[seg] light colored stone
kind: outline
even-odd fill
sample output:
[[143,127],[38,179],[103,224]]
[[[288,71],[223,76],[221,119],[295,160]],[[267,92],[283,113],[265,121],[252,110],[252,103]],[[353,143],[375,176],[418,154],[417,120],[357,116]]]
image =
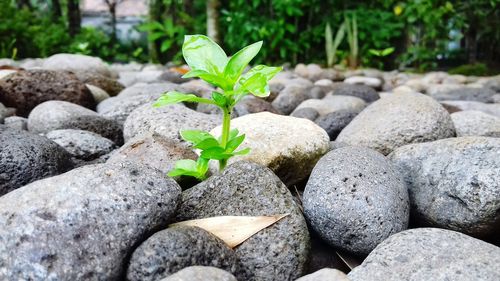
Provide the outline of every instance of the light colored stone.
[[79,71],[97,72],[102,75],[109,77],[114,77],[117,75],[112,72],[106,64],[98,57],[94,57],[78,54],[68,54],[63,53],[59,54],[56,54],[44,60],[42,67],[43,69],[56,70]]
[[297,281],[349,281],[349,279],[346,274],[339,270],[335,269],[327,268],[325,268],[304,276],[296,280]]
[[90,91],[93,96],[96,103],[99,103],[104,100],[110,97],[108,93],[102,89],[96,86],[88,84],[86,84],[86,86]]
[[470,110],[465,111],[461,111],[450,114],[454,124],[458,137],[465,136],[481,136],[500,137],[500,117],[498,117],[478,111]]
[[454,107],[460,110],[474,110],[479,111],[499,117],[500,117],[500,103],[490,104],[474,101],[442,101],[441,104],[448,106]]
[[[255,162],[268,167],[272,170],[288,185],[294,184],[307,177],[319,158],[329,150],[329,138],[327,133],[320,127],[307,119],[278,115],[266,112],[246,115],[232,120],[231,127],[238,129],[246,137],[240,148],[251,147],[251,152],[244,156],[235,157],[229,160],[230,163],[235,161],[244,160]],[[216,136],[221,134],[221,125],[210,132]]]
[[355,76],[351,76],[353,77],[346,78],[343,83],[352,84],[359,84],[371,87],[375,89],[380,89],[382,86],[382,80],[378,78],[371,77]]
[[360,112],[366,107],[366,103],[362,99],[355,97],[351,96],[347,96],[335,95],[328,94],[322,99],[310,99],[303,102],[294,110],[294,112],[304,108],[312,108],[318,111],[319,115],[322,116],[335,111],[346,110],[354,112]]

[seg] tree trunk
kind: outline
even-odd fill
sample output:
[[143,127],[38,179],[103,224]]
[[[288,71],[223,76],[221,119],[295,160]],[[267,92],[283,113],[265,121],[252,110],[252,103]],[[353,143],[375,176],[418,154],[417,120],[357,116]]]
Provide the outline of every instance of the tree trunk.
[[111,26],[112,30],[111,39],[114,44],[117,40],[117,28],[116,24],[117,22],[116,11],[116,7],[117,3],[116,2],[112,2],[109,6],[109,11],[111,15]]
[[220,39],[219,26],[218,22],[219,20],[219,15],[218,8],[220,4],[220,0],[207,0],[207,8],[206,12],[207,16],[207,36],[213,39],[215,42],[220,43]]
[[21,9],[25,7],[29,9],[30,10],[32,10],[33,7],[32,6],[30,0],[16,0],[18,9]]
[[52,0],[52,17],[54,21],[55,21],[59,20],[62,16],[62,12],[61,5],[59,0]]
[[477,62],[477,37],[474,28],[469,28],[465,35],[465,41],[467,57],[467,61],[469,64],[473,64]]
[[76,34],[80,32],[81,26],[81,17],[79,4],[79,0],[67,0],[67,7],[68,13],[67,11],[68,23],[68,30],[71,37],[75,36]]

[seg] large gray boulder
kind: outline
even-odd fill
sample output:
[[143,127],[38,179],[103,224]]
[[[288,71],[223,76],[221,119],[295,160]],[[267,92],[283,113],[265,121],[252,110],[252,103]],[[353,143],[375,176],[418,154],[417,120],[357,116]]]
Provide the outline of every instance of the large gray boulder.
[[0,196],[15,189],[34,181],[44,178],[60,174],[72,168],[74,164],[71,159],[71,155],[63,148],[56,143],[44,137],[24,131],[13,129],[0,125]]
[[188,108],[180,104],[165,106],[157,108],[152,106],[154,102],[149,102],[136,109],[129,115],[124,124],[124,132],[125,142],[136,136],[148,133],[155,133],[165,137],[180,140],[180,136],[179,131],[184,130],[195,129],[208,131],[222,122],[217,116],[201,113]]
[[180,198],[181,188],[172,180],[165,177],[158,171],[147,167],[131,164],[101,164],[81,167],[59,176],[49,178],[32,183],[0,197],[0,280],[122,280],[128,260],[135,246],[139,243],[153,230],[166,225],[174,213]]
[[388,237],[407,228],[409,219],[409,206],[408,193],[401,175],[388,159],[378,152],[362,147],[343,147],[331,151],[319,160],[311,174],[304,191],[303,198],[304,213],[311,226],[319,235],[323,239],[332,246],[358,254],[367,254]]
[[228,166],[222,174],[213,176],[207,180],[183,192],[182,203],[178,211],[176,220],[180,221],[217,216],[268,216],[282,214],[290,214],[271,226],[260,231],[235,248],[236,254],[241,263],[242,271],[239,280],[294,280],[304,274],[310,247],[309,235],[304,217],[290,192],[277,176],[272,173],[269,169],[254,163],[240,161]]
[[369,106],[358,115],[341,131],[336,140],[339,142],[344,142],[350,145],[356,145],[368,147],[376,150],[385,155],[389,154],[393,150],[401,146],[412,143],[417,143],[431,141],[455,136],[455,129],[449,114],[441,105],[431,98],[422,94],[412,93],[406,94],[394,94],[385,98],[378,100]]
[[211,266],[223,269],[234,274],[238,272],[239,267],[236,255],[232,249],[227,246],[224,242],[203,229],[196,227],[184,227],[172,227],[156,233],[145,241],[136,249],[132,255],[127,272],[127,280],[132,281],[155,281],[168,276],[184,268],[191,266]]
[[417,228],[395,234],[383,242],[365,259],[361,265],[353,269],[348,275],[349,279],[353,281],[399,281],[403,280],[424,281],[432,280],[437,281],[446,281],[450,280],[459,281],[479,280],[488,281],[500,280],[500,248],[482,241],[457,232],[434,228]]
[[185,268],[166,278],[159,280],[162,281],[222,281],[237,281],[237,279],[231,274],[221,269],[215,267],[205,266],[191,266]]
[[500,117],[484,113],[484,112],[473,110],[466,110],[453,113],[451,115],[458,137],[465,136],[481,136],[500,137]]
[[421,223],[438,227],[451,229],[473,235],[481,236],[496,233],[500,224],[500,139],[484,137],[461,137],[441,140],[433,142],[405,146],[396,150],[389,156],[402,172],[408,187],[413,217]]

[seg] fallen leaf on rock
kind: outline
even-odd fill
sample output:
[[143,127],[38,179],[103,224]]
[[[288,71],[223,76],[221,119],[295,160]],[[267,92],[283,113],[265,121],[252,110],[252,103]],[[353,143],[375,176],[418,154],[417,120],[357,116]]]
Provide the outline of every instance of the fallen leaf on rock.
[[234,248],[261,230],[268,227],[289,215],[290,214],[280,214],[282,215],[266,216],[223,216],[192,220],[190,220],[171,224],[170,227],[177,226],[194,226],[199,227],[213,234],[225,242],[229,247]]

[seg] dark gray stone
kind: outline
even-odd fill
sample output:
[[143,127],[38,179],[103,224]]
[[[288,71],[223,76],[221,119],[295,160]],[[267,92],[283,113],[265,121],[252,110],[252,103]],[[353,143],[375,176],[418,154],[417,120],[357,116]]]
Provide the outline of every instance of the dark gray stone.
[[378,93],[372,88],[368,86],[364,85],[349,84],[345,83],[340,83],[334,87],[332,94],[337,95],[352,96],[360,98],[367,102],[374,102],[380,98]]
[[324,89],[318,86],[313,86],[308,92],[308,94],[309,98],[314,99],[321,99],[325,97],[326,93]]
[[484,137],[460,137],[419,144],[407,145],[396,150],[389,156],[403,173],[409,192],[413,218],[423,224],[446,228],[477,236],[484,236],[495,233],[499,230],[500,222],[500,156],[500,139]]
[[237,279],[231,274],[221,269],[213,267],[205,266],[192,266],[183,269],[172,275],[159,281],[188,281],[186,280],[193,281],[237,281]]
[[383,242],[365,259],[363,263],[348,274],[349,279],[353,281],[399,281],[404,280],[425,281],[429,280],[442,281],[459,281],[480,280],[491,281],[500,280],[500,248],[482,241],[457,232],[434,228],[418,228],[401,232],[392,236]]
[[99,116],[78,116],[74,118],[65,120],[60,123],[59,129],[76,129],[88,131],[95,133],[112,141],[117,145],[121,145],[124,143],[123,136],[122,127],[118,123],[113,120],[109,119]]
[[0,104],[0,124],[3,123],[4,123],[5,119],[10,117],[11,116],[15,114],[16,110],[17,109],[6,107],[1,103]]
[[450,90],[445,92],[438,92],[430,96],[439,101],[453,100],[470,101],[474,101],[488,103],[493,103],[493,96],[496,92],[488,88],[470,88],[464,87]]
[[234,108],[233,111],[237,116],[241,116],[254,113],[265,112],[269,112],[277,114],[281,113],[276,109],[268,102],[260,98],[258,98],[252,95],[248,95],[241,100]]
[[57,143],[69,152],[74,158],[87,161],[93,160],[99,158],[99,157],[109,153],[116,148],[116,145],[110,140],[92,132],[82,130],[66,129],[56,130],[50,132],[45,136],[49,139]]
[[0,197],[0,280],[123,280],[128,260],[136,245],[142,241],[155,229],[166,226],[178,205],[181,191],[178,185],[158,171],[147,167],[133,164],[101,164],[81,167],[59,176],[49,178],[32,183]]
[[272,106],[281,112],[287,115],[291,113],[297,106],[305,100],[309,98],[308,91],[311,89],[308,87],[292,85],[288,85],[283,89],[272,103]]
[[407,228],[409,217],[409,209],[408,192],[401,176],[395,167],[381,154],[370,149],[359,147],[344,147],[329,152],[319,160],[312,172],[304,192],[303,199],[304,213],[314,230],[326,241],[331,245],[358,254],[366,254],[375,248],[378,244],[391,235]]
[[455,129],[450,116],[446,110],[438,103],[433,99],[422,94],[412,93],[405,94],[395,94],[378,100],[370,105],[359,114],[341,131],[336,140],[339,142],[344,142],[350,145],[365,146],[376,150],[386,155],[396,148],[408,144],[426,142],[455,136]]
[[15,189],[34,181],[59,174],[73,168],[73,163],[71,160],[71,155],[65,150],[54,142],[44,137],[29,133],[25,131],[12,129],[0,124],[0,196]]
[[202,266],[211,266],[223,269],[237,275],[239,266],[235,252],[230,248],[221,240],[201,228],[183,226],[185,227],[172,227],[156,233],[140,245],[134,252],[131,258],[127,273],[127,280],[134,281],[153,281],[162,279],[184,268],[197,265]]
[[219,175],[212,176],[207,180],[183,192],[182,203],[178,211],[177,221],[227,215],[236,216],[240,215],[249,216],[256,216],[284,214],[290,214],[278,222],[254,235],[237,247],[235,251],[241,263],[243,272],[239,280],[294,280],[304,273],[310,246],[309,235],[306,224],[299,207],[294,201],[290,192],[277,176],[272,173],[268,168],[249,162],[238,162],[229,166]]
[[342,130],[344,128],[351,122],[358,113],[353,111],[347,110],[338,110],[340,111],[335,111],[319,117],[314,122],[325,130],[328,134],[331,140],[335,140],[338,135]]
[[155,133],[168,138],[176,139],[180,139],[179,130],[195,129],[208,131],[215,127],[221,123],[221,119],[217,116],[201,113],[190,109],[180,104],[165,106],[157,108],[153,106],[153,102],[149,102],[141,106],[132,112],[127,119],[124,125],[124,136],[127,141],[136,136],[147,133]]
[[300,108],[300,109],[293,111],[291,115],[289,115],[295,117],[300,118],[304,118],[313,121],[317,119],[319,115],[318,111],[316,109],[312,108]]

